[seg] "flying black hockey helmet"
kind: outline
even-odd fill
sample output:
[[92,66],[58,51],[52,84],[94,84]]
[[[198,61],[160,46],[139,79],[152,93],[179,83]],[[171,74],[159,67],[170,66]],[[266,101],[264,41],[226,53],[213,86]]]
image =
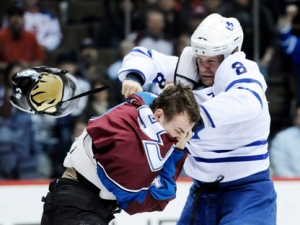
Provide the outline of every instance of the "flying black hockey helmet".
[[225,58],[231,54],[236,49],[240,52],[242,46],[244,34],[241,26],[238,20],[234,18],[229,18],[223,17],[216,13],[215,13],[206,17],[200,24],[194,32],[191,38],[191,46],[194,51],[196,55],[212,56],[221,55],[223,54]]
[[79,99],[75,99],[71,101],[66,101],[79,94],[80,90],[76,78],[67,71],[45,66],[39,66],[37,67],[27,68],[16,73],[12,78],[12,93],[10,99],[12,105],[17,108],[28,113],[50,115],[56,117],[61,117],[70,114],[77,106]]

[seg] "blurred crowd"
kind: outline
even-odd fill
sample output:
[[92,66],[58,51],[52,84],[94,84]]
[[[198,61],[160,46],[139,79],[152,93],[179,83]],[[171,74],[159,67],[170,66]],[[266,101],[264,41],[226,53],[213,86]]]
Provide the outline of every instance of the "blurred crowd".
[[[269,145],[271,165],[274,176],[300,177],[300,104],[300,63],[300,45],[297,40],[300,35],[300,16],[298,16],[298,6],[300,1],[294,0],[182,0],[147,0],[143,1],[131,0],[71,0],[67,1],[57,0],[11,0],[0,3],[1,12],[0,47],[0,179],[45,179],[59,177],[64,170],[63,160],[73,141],[83,130],[89,118],[102,115],[105,111],[124,100],[121,94],[121,85],[117,77],[117,73],[121,65],[123,57],[135,46],[142,46],[167,54],[179,56],[184,47],[190,45],[190,36],[205,16],[215,11],[226,17],[236,17],[240,22],[244,31],[244,40],[242,48],[248,58],[257,62],[269,86],[267,95],[270,102],[271,124]],[[77,78],[82,92],[106,85],[112,87],[104,91],[81,99],[77,108],[71,115],[61,118],[54,118],[37,115],[29,115],[11,106],[9,101],[10,91],[10,78],[19,70],[36,65],[45,65],[67,70]],[[155,87],[147,85],[143,89],[156,92]]]

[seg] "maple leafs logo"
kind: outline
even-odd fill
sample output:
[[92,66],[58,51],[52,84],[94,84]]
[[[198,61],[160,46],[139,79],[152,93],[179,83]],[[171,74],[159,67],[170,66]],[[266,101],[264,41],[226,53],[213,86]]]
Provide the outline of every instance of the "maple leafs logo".
[[234,27],[233,23],[228,21],[226,21],[226,27],[228,30],[233,31]]

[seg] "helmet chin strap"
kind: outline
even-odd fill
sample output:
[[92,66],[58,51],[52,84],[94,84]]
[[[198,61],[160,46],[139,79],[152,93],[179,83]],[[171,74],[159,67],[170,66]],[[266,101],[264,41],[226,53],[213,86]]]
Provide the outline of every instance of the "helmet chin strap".
[[105,86],[98,88],[93,89],[89,91],[81,93],[81,94],[74,96],[71,98],[64,101],[59,102],[56,106],[59,106],[66,102],[82,97],[93,94],[104,91],[105,90],[109,88],[110,87],[109,85],[105,85]]

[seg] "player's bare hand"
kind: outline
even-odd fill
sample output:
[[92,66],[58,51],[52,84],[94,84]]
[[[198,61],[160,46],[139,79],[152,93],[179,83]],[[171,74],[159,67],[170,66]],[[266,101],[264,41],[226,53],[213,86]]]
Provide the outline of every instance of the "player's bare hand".
[[191,130],[186,133],[188,134],[182,134],[185,135],[178,143],[177,141],[176,148],[183,149],[184,149],[184,148],[186,144],[191,138],[193,134],[193,133]]
[[141,92],[143,91],[142,87],[138,82],[131,80],[124,80],[122,83],[122,96],[123,94],[126,99],[130,94],[137,92]]

